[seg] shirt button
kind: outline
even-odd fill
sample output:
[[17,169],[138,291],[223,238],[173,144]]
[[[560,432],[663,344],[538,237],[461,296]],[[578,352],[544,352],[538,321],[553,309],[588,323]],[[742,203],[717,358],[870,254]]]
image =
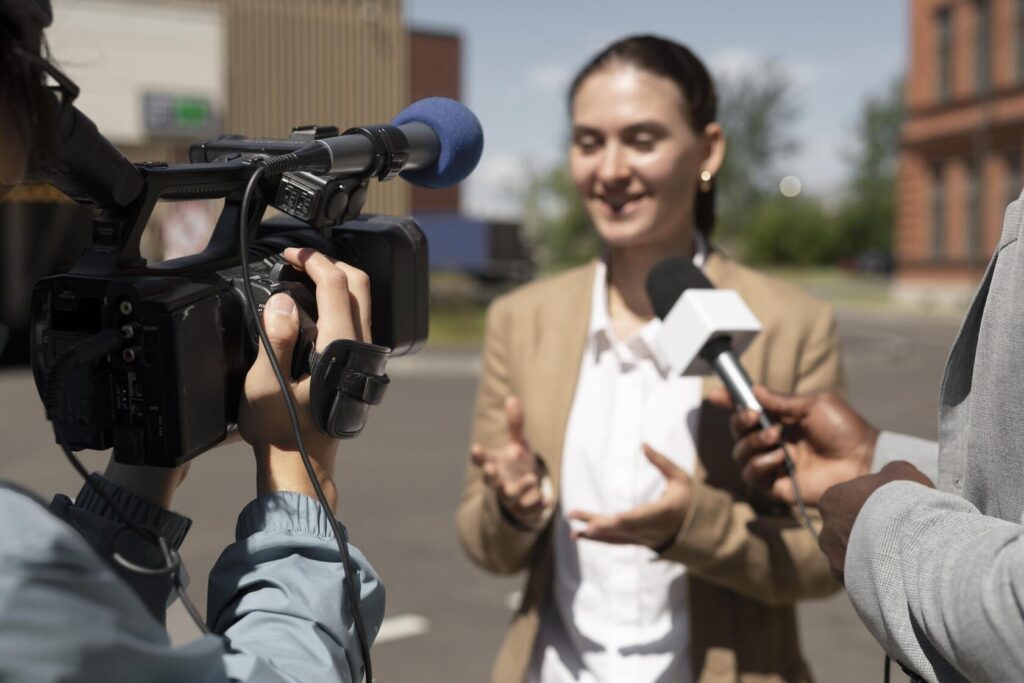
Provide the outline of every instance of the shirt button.
[[956,489],[962,488],[962,478],[960,477],[956,477],[954,481],[954,485]]

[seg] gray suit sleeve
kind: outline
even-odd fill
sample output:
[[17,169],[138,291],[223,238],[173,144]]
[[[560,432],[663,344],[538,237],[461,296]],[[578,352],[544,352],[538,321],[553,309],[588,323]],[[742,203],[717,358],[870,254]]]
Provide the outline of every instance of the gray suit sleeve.
[[902,480],[882,486],[867,501],[854,524],[846,556],[845,575],[849,596],[864,623],[889,654],[930,681],[997,681],[1024,680],[1024,616],[1020,596],[1024,595],[1024,538],[1021,525],[982,515],[973,505],[957,496]]
[[932,441],[894,432],[885,431],[880,434],[876,444],[872,467],[873,473],[881,470],[886,464],[896,461],[907,461],[925,474],[934,482],[938,482],[938,444]]

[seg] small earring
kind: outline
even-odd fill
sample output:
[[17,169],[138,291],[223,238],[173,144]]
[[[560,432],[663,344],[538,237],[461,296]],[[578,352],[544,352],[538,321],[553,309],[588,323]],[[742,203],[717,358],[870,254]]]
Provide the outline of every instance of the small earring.
[[711,172],[707,170],[703,170],[700,175],[700,192],[706,193],[710,191],[711,187],[712,176]]

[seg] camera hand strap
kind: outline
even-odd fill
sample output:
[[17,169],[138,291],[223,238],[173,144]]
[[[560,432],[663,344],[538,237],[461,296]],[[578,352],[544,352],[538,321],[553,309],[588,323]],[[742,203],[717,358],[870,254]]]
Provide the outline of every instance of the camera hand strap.
[[351,438],[357,436],[365,425],[370,406],[380,404],[391,379],[385,373],[385,367],[390,354],[390,348],[348,340],[339,340],[331,343],[321,353],[311,349],[309,361],[311,378],[311,407],[318,427],[325,433],[334,438]]

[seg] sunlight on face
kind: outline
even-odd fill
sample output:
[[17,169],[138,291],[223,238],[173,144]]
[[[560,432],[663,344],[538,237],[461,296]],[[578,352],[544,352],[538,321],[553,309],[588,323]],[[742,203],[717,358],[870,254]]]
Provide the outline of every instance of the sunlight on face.
[[573,181],[596,230],[611,247],[647,246],[669,241],[690,240],[693,228],[694,202],[702,164],[708,155],[710,147],[704,135],[695,133],[686,117],[684,95],[674,81],[628,64],[613,63],[587,76],[573,98],[573,130],[570,165]]

